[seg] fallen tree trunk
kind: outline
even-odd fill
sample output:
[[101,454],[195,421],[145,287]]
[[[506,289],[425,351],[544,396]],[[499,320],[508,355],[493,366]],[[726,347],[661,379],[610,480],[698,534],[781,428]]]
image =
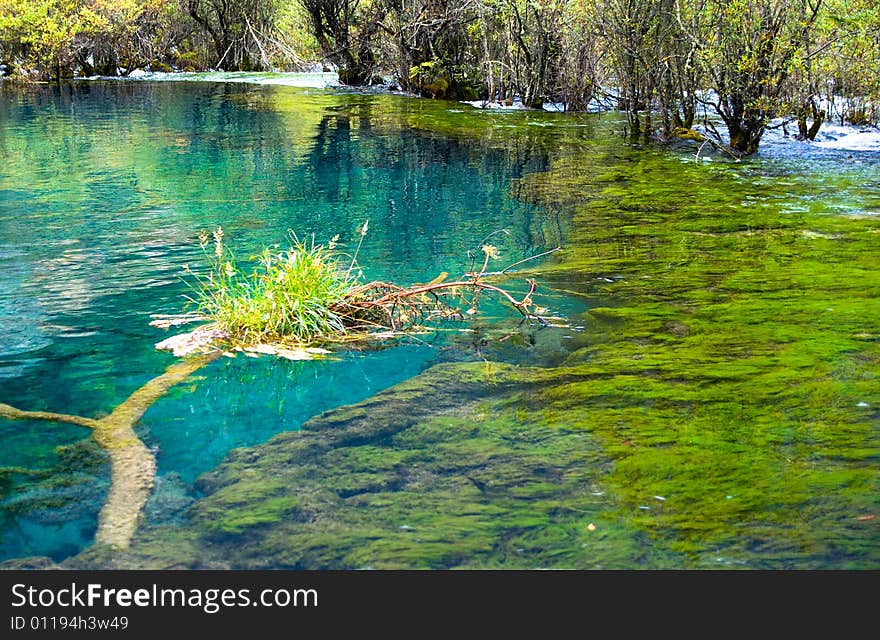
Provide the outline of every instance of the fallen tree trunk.
[[111,462],[111,482],[108,494],[99,516],[95,543],[127,548],[139,523],[143,510],[154,484],[156,469],[155,455],[138,437],[134,430],[135,425],[148,409],[174,386],[185,380],[193,373],[218,357],[221,352],[212,352],[178,362],[168,367],[164,373],[152,379],[138,389],[106,417],[99,419],[42,411],[27,411],[0,403],[0,417],[15,420],[40,420],[71,423],[91,429],[93,438],[107,453]]

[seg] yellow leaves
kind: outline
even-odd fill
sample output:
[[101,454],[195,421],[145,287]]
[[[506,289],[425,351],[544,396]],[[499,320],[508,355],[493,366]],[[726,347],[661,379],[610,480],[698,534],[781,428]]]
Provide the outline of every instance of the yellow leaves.
[[111,26],[111,21],[106,16],[96,12],[91,7],[84,7],[76,17],[79,29],[85,31],[99,32],[108,30]]
[[737,64],[737,71],[744,73],[750,73],[754,72],[757,68],[757,61],[755,57],[747,54],[743,54],[740,58]]
[[128,47],[141,28],[139,18],[154,5],[163,7],[161,11],[167,11],[173,0],[151,0],[153,4],[145,3],[140,0],[0,0],[0,42],[14,52],[28,66],[34,66],[45,71],[59,67],[71,72],[78,52],[98,47],[109,47],[120,53]]

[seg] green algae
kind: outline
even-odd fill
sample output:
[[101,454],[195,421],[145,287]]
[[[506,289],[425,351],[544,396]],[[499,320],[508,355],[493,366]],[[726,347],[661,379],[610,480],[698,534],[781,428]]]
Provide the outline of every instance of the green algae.
[[[265,524],[276,523],[296,509],[300,503],[295,496],[289,496],[267,497],[261,492],[244,491],[240,497],[224,503],[223,509],[216,509],[206,508],[199,513],[199,517],[208,531],[215,531],[221,533],[239,533],[248,528],[255,527]],[[227,501],[229,496],[224,496]]]
[[[584,380],[546,387],[532,401],[547,423],[588,428],[617,460],[606,480],[620,495],[620,515],[651,535],[658,544],[687,556],[687,566],[705,566],[713,554],[743,566],[771,568],[876,567],[880,561],[875,522],[880,444],[876,411],[880,350],[872,336],[880,310],[877,296],[880,277],[873,259],[878,219],[787,215],[766,201],[752,202],[736,183],[725,182],[724,192],[690,180],[705,168],[679,167],[676,183],[692,186],[685,201],[662,178],[671,168],[647,155],[636,160],[637,172],[615,171],[613,180],[628,183],[591,192],[591,201],[574,206],[574,228],[579,242],[539,273],[567,285],[574,278],[598,283],[587,293],[594,305],[582,321],[586,328],[562,368]],[[574,157],[553,172],[528,176],[521,189],[539,202],[549,200],[573,203],[586,184],[611,178],[579,172]],[[719,221],[719,211],[735,210],[737,215]],[[619,224],[635,216],[637,224]]]
[[[93,490],[97,477],[101,485],[105,480],[102,476],[109,475],[109,458],[104,450],[91,439],[87,439],[55,448],[56,460],[52,467],[35,469],[10,467],[0,468],[0,518],[8,518],[15,514],[34,515],[48,509],[74,509],[83,494]],[[13,478],[19,475],[29,476],[36,481],[24,486],[13,482]]]
[[[223,465],[199,480],[204,496],[193,505],[188,523],[174,532],[161,527],[143,529],[129,550],[116,555],[111,566],[222,566],[240,568],[542,568],[546,567],[621,568],[638,564],[648,567],[675,566],[676,562],[638,542],[631,529],[610,513],[611,503],[602,489],[605,459],[587,432],[539,426],[496,399],[534,384],[523,380],[544,372],[494,364],[493,381],[487,382],[485,363],[439,364],[422,375],[352,407],[313,419],[299,432],[281,434],[262,446],[234,451]],[[71,560],[71,566],[109,566],[98,548]],[[161,544],[174,535],[195,542],[174,552]]]

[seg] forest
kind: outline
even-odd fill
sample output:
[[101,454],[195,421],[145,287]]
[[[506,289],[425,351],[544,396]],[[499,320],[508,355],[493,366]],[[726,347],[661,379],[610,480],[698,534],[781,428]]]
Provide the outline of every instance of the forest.
[[320,69],[337,72],[341,83],[353,86],[386,85],[421,96],[573,111],[618,110],[626,113],[629,135],[664,140],[705,135],[736,157],[756,152],[767,126],[790,126],[794,136],[811,141],[826,121],[876,127],[880,118],[880,13],[875,0],[119,0],[0,0],[0,73],[26,81],[48,81],[91,76],[124,76],[136,71],[302,71]]

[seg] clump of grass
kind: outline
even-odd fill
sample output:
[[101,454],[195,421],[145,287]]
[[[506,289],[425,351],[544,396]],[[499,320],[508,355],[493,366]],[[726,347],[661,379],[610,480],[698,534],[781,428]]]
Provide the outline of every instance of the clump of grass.
[[222,227],[213,233],[213,254],[207,250],[210,240],[207,232],[200,235],[200,242],[210,261],[210,270],[206,276],[197,277],[196,295],[189,298],[198,308],[199,313],[214,320],[232,339],[245,343],[280,342],[310,343],[345,331],[346,320],[336,310],[362,277],[353,257],[348,259],[336,249],[336,238],[326,245],[316,243],[314,237],[303,241],[290,231],[291,247],[281,251],[266,249],[260,254],[251,270],[239,266],[234,254],[224,245]]
[[446,271],[429,283],[406,287],[383,281],[362,282],[363,274],[356,259],[369,225],[365,220],[354,254],[350,256],[337,250],[338,235],[325,245],[315,242],[314,235],[306,242],[289,231],[291,245],[287,250],[265,249],[248,268],[239,267],[234,254],[224,244],[224,230],[200,233],[200,244],[210,263],[208,275],[200,276],[187,269],[196,278],[195,295],[186,297],[197,307],[197,314],[184,320],[212,320],[208,327],[160,344],[182,355],[217,340],[246,347],[281,345],[303,346],[314,343],[377,339],[417,332],[424,324],[451,319],[462,320],[476,313],[479,294],[484,291],[497,294],[526,319],[548,324],[548,320],[539,315],[532,298],[536,285],[534,280],[527,279],[528,291],[519,301],[501,287],[485,280],[491,276],[503,278],[512,267],[558,249],[518,261],[500,271],[487,272],[489,260],[499,258],[496,246],[482,244],[483,264],[479,270],[471,270],[455,280],[446,281]]

